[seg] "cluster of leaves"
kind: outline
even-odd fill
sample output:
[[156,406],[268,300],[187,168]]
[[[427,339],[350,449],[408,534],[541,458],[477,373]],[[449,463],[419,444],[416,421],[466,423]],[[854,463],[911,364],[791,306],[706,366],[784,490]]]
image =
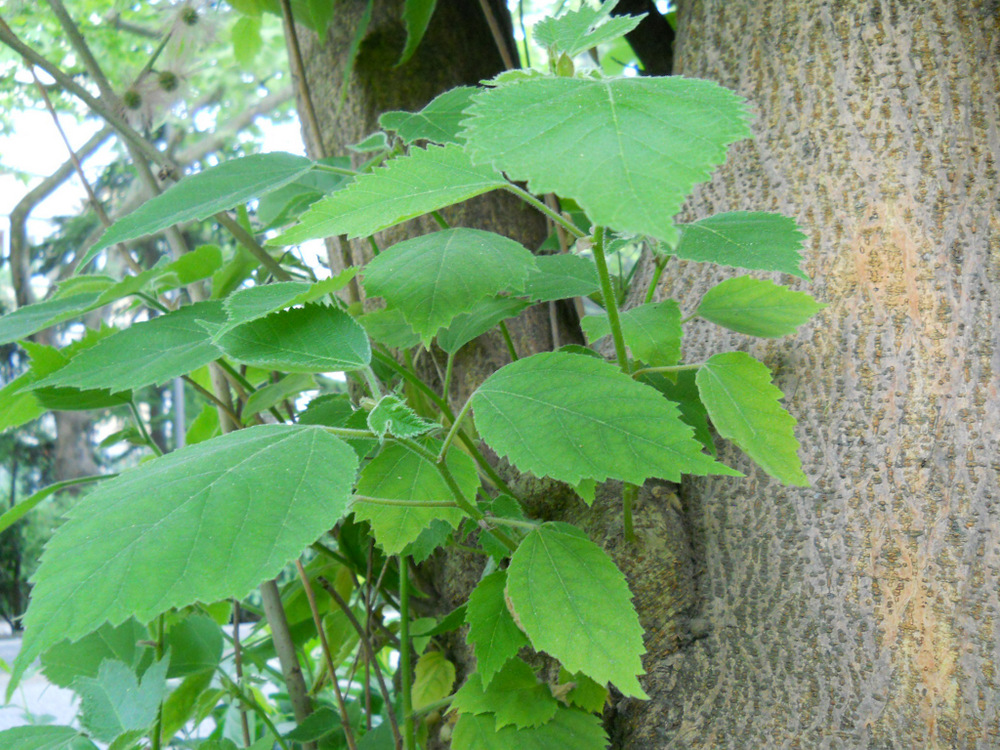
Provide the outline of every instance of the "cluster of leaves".
[[[351,600],[355,577],[373,572],[362,551],[372,538],[388,574],[378,597],[399,618],[400,688],[368,711],[402,715],[406,747],[413,747],[414,723],[448,702],[454,748],[604,748],[607,740],[599,718],[611,685],[624,695],[642,699],[642,631],[624,577],[604,551],[571,525],[533,520],[481,452],[483,442],[519,470],[571,484],[584,502],[593,502],[595,483],[740,473],[716,460],[709,425],[783,483],[804,485],[793,426],[765,365],[744,352],[723,352],[695,364],[680,361],[684,324],[696,317],[751,336],[778,337],[793,331],[821,307],[804,293],[744,275],[710,289],[686,318],[673,299],[618,311],[605,257],[620,239],[648,243],[659,271],[671,257],[799,276],[801,234],[789,218],[767,213],[731,213],[680,226],[671,220],[694,185],[706,179],[733,142],[749,136],[743,100],[708,81],[575,74],[569,61],[578,52],[627,33],[637,18],[608,19],[608,3],[598,12],[585,7],[539,27],[535,37],[550,49],[554,73],[508,72],[480,87],[450,90],[416,113],[387,113],[365,146],[374,156],[360,172],[285,154],[264,154],[230,161],[186,179],[109,229],[80,266],[111,245],[259,200],[274,224],[292,224],[269,244],[280,247],[337,234],[360,239],[420,215],[436,214],[442,229],[384,248],[365,266],[319,282],[297,267],[279,281],[241,253],[228,258],[211,245],[123,280],[91,273],[70,278],[50,299],[0,318],[0,343],[13,341],[128,296],[150,307],[150,318],[123,330],[100,329],[63,351],[29,344],[32,369],[0,393],[0,409],[17,409],[25,420],[68,401],[98,405],[130,402],[132,390],[181,376],[210,394],[209,366],[226,373],[238,398],[217,393],[194,424],[185,447],[106,480],[75,506],[41,557],[14,680],[39,655],[49,678],[78,690],[89,737],[126,749],[148,736],[167,743],[185,722],[205,719],[223,695],[261,718],[261,744],[317,741],[339,748],[347,724],[371,747],[394,747],[389,721],[362,720],[358,694],[347,690],[351,708],[318,712],[292,730],[275,726],[259,697],[222,674],[218,603],[243,598],[311,547],[321,554],[284,593],[287,617],[303,648],[317,635],[302,600],[306,585],[342,576],[344,591],[321,600],[314,610],[334,668],[361,647],[335,600]],[[534,304],[588,295],[602,299],[606,312],[582,320],[589,341],[611,335],[616,361],[608,361],[594,348],[570,347],[517,359],[488,377],[456,414],[447,402],[450,365],[460,347]],[[497,233],[446,225],[438,210],[493,190],[510,191],[545,213],[577,242],[567,253],[544,257]],[[408,607],[410,567],[450,543],[478,549],[489,562],[466,605],[439,621],[414,619]],[[478,668],[453,695],[455,669],[435,643],[436,636],[465,625]],[[410,355],[419,347],[447,354],[443,391],[419,380]],[[70,727],[7,732],[22,747],[64,747],[80,738]],[[382,298],[385,308],[365,314],[335,296],[358,271],[369,298]],[[353,391],[296,399],[332,370],[349,374]],[[546,682],[521,655],[526,647],[556,659],[562,668],[558,682]],[[180,305],[177,289],[211,281],[211,298]],[[552,211],[537,197],[550,192],[580,208],[572,217]],[[266,672],[266,646],[246,656]]]

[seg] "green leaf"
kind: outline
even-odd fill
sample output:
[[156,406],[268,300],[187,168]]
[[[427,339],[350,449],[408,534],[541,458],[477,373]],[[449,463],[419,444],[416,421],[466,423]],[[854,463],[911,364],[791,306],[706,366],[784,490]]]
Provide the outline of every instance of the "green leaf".
[[192,719],[198,704],[198,699],[210,688],[214,673],[213,669],[188,675],[167,697],[163,704],[162,727],[162,747],[168,747],[171,739],[188,721]]
[[439,651],[431,651],[422,655],[415,666],[415,675],[412,687],[412,708],[417,711],[450,695],[456,674],[455,666]]
[[260,388],[250,395],[241,414],[244,424],[250,423],[252,417],[260,412],[275,406],[286,399],[290,398],[304,391],[316,388],[316,384],[312,375],[293,373],[282,378],[278,382],[269,384]]
[[674,244],[678,233],[672,219],[694,185],[707,179],[712,168],[724,161],[727,145],[750,135],[743,99],[709,81],[677,77],[600,79],[533,77],[496,86],[475,96],[463,131],[474,161],[492,164],[514,181],[526,181],[535,194],[553,193],[574,198],[594,223],[622,231],[649,235]]
[[49,485],[17,503],[0,516],[0,534],[26,515],[44,500],[65,488],[99,481],[110,478],[115,475],[100,475],[66,480]]
[[363,328],[346,313],[334,307],[312,304],[304,307],[284,310],[236,327],[220,337],[218,343],[229,356],[242,363],[284,371],[306,373],[355,370],[366,366],[372,360],[369,340]]
[[734,442],[768,473],[784,483],[796,486],[809,486],[809,481],[802,471],[798,454],[799,444],[794,434],[795,420],[778,402],[784,395],[771,381],[771,374],[767,366],[747,354],[740,352],[716,354],[698,369],[696,380],[702,400],[716,429],[721,436]]
[[83,338],[60,350],[28,341],[22,341],[21,346],[28,352],[32,359],[29,382],[26,386],[39,404],[47,410],[65,410],[70,411],[105,408],[127,404],[131,399],[131,391],[112,393],[105,389],[94,389],[83,391],[72,388],[41,386],[42,381],[65,368],[75,357],[116,333],[113,328],[102,328],[98,330],[87,330]]
[[583,673],[570,674],[564,668],[560,668],[558,691],[565,691],[565,699],[571,704],[579,707],[590,713],[601,714],[608,700],[609,692],[605,686],[599,684]]
[[741,475],[701,453],[701,446],[693,439],[690,428],[679,420],[677,408],[653,389],[635,381],[607,362],[574,354],[553,351],[521,359],[496,372],[482,384],[472,398],[476,425],[485,441],[501,455],[508,457],[521,470],[576,485],[585,477],[600,481],[610,478],[640,484],[651,476],[679,482],[681,474],[720,474],[734,476]]
[[663,394],[678,406],[681,420],[693,428],[695,437],[711,455],[717,456],[717,452],[708,423],[708,413],[702,401],[695,381],[696,373],[692,369],[669,374],[659,373],[646,373],[641,376],[643,380]]
[[[466,517],[461,508],[411,505],[394,506],[364,501],[363,496],[409,502],[454,502],[454,496],[435,465],[398,443],[390,443],[362,470],[357,486],[358,497],[353,500],[352,508],[357,519],[369,521],[377,543],[388,554],[399,554],[407,544],[414,542],[425,528],[434,520],[444,520],[454,528]],[[474,498],[479,485],[478,474],[474,463],[469,456],[458,450],[448,452],[446,462],[465,498]],[[432,449],[440,445],[433,441],[428,444]]]
[[405,64],[410,59],[422,40],[435,8],[436,0],[406,0],[402,14],[407,36],[406,45],[397,64],[397,67]]
[[268,425],[248,428],[174,452],[141,465],[104,484],[75,505],[48,544],[35,575],[32,600],[25,618],[26,633],[12,683],[41,651],[64,639],[77,640],[106,622],[118,624],[131,616],[146,622],[169,608],[244,596],[262,580],[274,576],[307,545],[326,532],[344,513],[357,466],[356,455],[345,443],[319,427]]
[[536,268],[534,258],[528,250],[518,243],[500,235],[475,229],[457,228],[436,232],[401,242],[387,249],[369,263],[365,270],[364,285],[370,295],[384,297],[389,305],[400,310],[426,346],[441,327],[447,326],[458,314],[471,311],[479,300],[503,291],[521,291],[530,272]]
[[119,391],[163,383],[217,359],[221,353],[199,322],[220,323],[225,320],[222,302],[207,301],[193,304],[120,331],[78,354],[66,366],[39,382],[36,386],[68,386],[76,388],[104,388]]
[[263,39],[261,35],[262,19],[258,17],[244,16],[237,19],[232,28],[231,36],[232,40],[234,57],[237,62],[245,68],[251,67],[263,46]]
[[789,334],[825,306],[806,293],[794,291],[769,280],[759,279],[744,276],[725,280],[709,290],[703,297],[695,314],[705,319],[734,331],[759,337],[778,338]]
[[680,241],[671,253],[682,259],[757,270],[782,272],[808,280],[808,276],[800,269],[801,251],[805,236],[792,218],[777,213],[749,212],[731,212],[716,215],[682,226]]
[[74,689],[80,697],[81,709],[81,722],[94,739],[110,743],[126,732],[147,729],[155,720],[160,702],[165,692],[167,663],[163,660],[151,666],[145,673],[141,681],[126,663],[109,660],[102,663],[96,677],[80,677],[74,684]]
[[438,332],[437,343],[446,353],[453,354],[467,343],[490,330],[501,321],[517,315],[531,305],[525,300],[513,297],[493,297],[480,300],[471,311],[456,316],[448,327]]
[[420,344],[420,338],[405,320],[401,311],[394,308],[386,308],[368,313],[359,317],[358,320],[371,338],[380,343],[393,348],[406,349]]
[[631,595],[623,575],[604,551],[574,528],[565,524],[548,523],[528,534],[513,554],[508,571],[507,593],[515,616],[536,650],[543,650],[557,659],[571,672],[582,672],[602,684],[610,681],[626,696],[647,698],[637,679],[642,672],[643,631],[631,602]]
[[515,656],[522,647],[528,644],[528,639],[515,623],[506,605],[504,591],[507,584],[507,573],[503,570],[497,570],[482,578],[469,597],[466,617],[469,627],[467,639],[474,648],[477,664],[477,673],[481,676],[483,685],[490,685],[494,677],[508,660]]
[[545,683],[540,682],[531,667],[519,659],[514,659],[507,662],[485,689],[479,673],[473,673],[462,687],[456,693],[451,707],[459,712],[477,714],[490,713],[494,714],[497,730],[511,724],[519,728],[540,726],[553,719],[558,709],[558,703]]
[[74,681],[81,677],[96,678],[101,664],[107,660],[123,663],[135,672],[141,674],[152,660],[152,651],[148,647],[140,646],[138,642],[149,638],[149,632],[147,628],[131,618],[114,627],[106,623],[76,642],[64,641],[55,645],[41,655],[42,671],[50,682],[61,687],[70,688]]
[[451,743],[451,750],[555,750],[607,750],[608,740],[599,717],[578,710],[559,708],[553,720],[539,727],[521,729],[511,726],[496,730],[494,718],[490,715],[462,714],[455,726]]
[[536,256],[538,270],[530,275],[525,286],[525,292],[534,303],[588,295],[598,290],[600,286],[594,263],[590,259],[571,254]]
[[395,158],[385,165],[359,177],[347,187],[313,204],[297,226],[291,228],[269,243],[273,245],[288,245],[324,237],[344,234],[351,238],[367,236],[405,221],[508,185],[505,179],[492,167],[473,165],[465,151],[458,145],[437,146],[432,145],[425,149],[413,148],[409,155]]
[[345,287],[356,274],[358,269],[351,267],[334,277],[313,284],[291,281],[260,285],[237,291],[228,296],[224,303],[228,319],[225,325],[216,336],[235,327],[267,316],[272,313],[290,307],[314,302]]
[[[19,427],[39,417],[47,411],[28,387],[36,380],[29,371],[10,382],[0,390],[0,433],[12,428]],[[0,530],[5,527],[0,526]]]
[[8,344],[31,335],[50,326],[69,319],[77,317],[90,309],[92,304],[101,296],[97,292],[88,292],[49,300],[23,307],[0,318],[0,345]]
[[578,10],[566,12],[557,18],[547,18],[534,25],[533,32],[536,43],[549,50],[550,56],[562,53],[572,57],[604,43],[610,42],[632,31],[647,14],[627,15],[611,17],[611,12],[618,3],[617,0],[607,0],[597,10],[584,3]]
[[102,250],[114,244],[155,233],[174,225],[192,220],[203,220],[221,211],[227,210],[274,190],[294,180],[311,169],[314,163],[307,158],[287,153],[277,152],[230,159],[196,174],[186,177],[130,214],[115,222],[87,252],[77,267],[82,269]]
[[480,89],[474,87],[465,86],[455,88],[440,94],[417,113],[394,111],[384,112],[379,119],[380,125],[387,130],[394,131],[401,140],[409,144],[421,139],[440,144],[461,144],[465,141],[459,135],[462,120],[466,117],[464,110],[470,105],[472,95]]
[[341,728],[342,724],[339,713],[326,706],[321,706],[296,726],[296,728],[284,735],[286,740],[304,743],[321,739],[336,730]]
[[80,733],[78,729],[66,726],[20,726],[0,732],[0,746],[6,750],[96,750],[96,746]]
[[390,149],[390,146],[387,135],[381,131],[376,131],[357,143],[348,145],[347,148],[358,153],[370,153],[386,151]]
[[[676,364],[680,360],[682,331],[680,310],[675,300],[668,300],[663,302],[644,304],[621,313],[620,320],[623,336],[633,357],[651,366],[668,366]],[[607,315],[583,317],[580,324],[591,343],[611,333]]]
[[[162,291],[186,285],[199,280],[209,277],[223,266],[223,259],[220,247],[213,245],[202,245],[172,262],[157,270],[154,279],[154,285],[158,291]],[[114,291],[114,287],[102,295],[102,302]]]
[[412,438],[440,428],[439,424],[422,418],[404,402],[394,395],[386,395],[379,400],[367,417],[368,427],[381,438],[388,436],[402,438]]
[[165,643],[170,655],[167,678],[183,677],[190,674],[214,669],[219,665],[222,656],[224,641],[220,627],[207,615],[189,615],[172,626],[166,634]]

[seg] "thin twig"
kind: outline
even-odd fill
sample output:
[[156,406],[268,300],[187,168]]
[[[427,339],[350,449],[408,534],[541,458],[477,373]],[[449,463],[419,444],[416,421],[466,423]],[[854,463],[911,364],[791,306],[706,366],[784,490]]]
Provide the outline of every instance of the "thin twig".
[[296,559],[295,563],[307,598],[328,670],[340,713],[346,740],[349,750],[356,750],[356,745],[342,691],[341,691],[329,645],[318,609],[314,592],[304,568],[300,560]]
[[370,643],[365,637],[364,629],[351,610],[349,605],[330,582],[324,576],[318,576],[317,580],[338,605],[358,634],[362,644],[366,651],[367,657],[372,664],[385,703],[392,730],[397,746],[403,743],[395,713],[392,709],[391,698],[379,665],[375,658]]
[[326,154],[322,141],[318,120],[305,73],[304,64],[301,52],[290,0],[281,0],[281,7],[284,31],[289,44],[289,54],[291,71],[299,92],[299,96],[304,106],[304,114],[308,133],[312,142],[310,150],[316,159],[325,158]]
[[[243,676],[242,651],[240,637],[241,608],[238,600],[233,598],[233,631],[234,661],[237,680],[237,684],[242,688]],[[252,742],[246,709],[242,702],[239,703],[239,711],[244,742],[244,747],[250,748]]]
[[484,15],[495,43],[504,65],[508,69],[516,69],[518,66],[511,56],[510,51],[506,43],[506,39],[495,15],[489,5],[488,0],[478,0]]

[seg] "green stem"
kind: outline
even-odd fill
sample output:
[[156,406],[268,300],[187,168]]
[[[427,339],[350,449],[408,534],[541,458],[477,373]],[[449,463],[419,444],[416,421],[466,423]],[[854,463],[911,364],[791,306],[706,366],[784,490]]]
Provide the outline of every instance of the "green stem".
[[441,229],[449,229],[450,225],[449,224],[440,213],[439,211],[432,211],[431,214],[432,217]]
[[163,455],[162,451],[151,438],[139,413],[134,400],[130,400],[129,406],[133,419],[145,443],[158,457]]
[[343,176],[355,177],[360,173],[352,169],[342,168],[317,162],[312,167],[314,170]]
[[[403,737],[405,750],[416,750],[415,724],[412,712],[412,681],[409,624],[409,579],[407,567],[407,557],[400,555],[399,560],[400,598],[400,661],[404,727]],[[388,710],[393,710],[389,705]]]
[[503,188],[512,193],[531,205],[565,229],[576,238],[582,238],[587,235],[568,220],[526,191],[513,184],[509,184]]
[[365,502],[380,505],[388,506],[405,507],[424,508],[445,507],[452,508],[459,507],[456,502],[448,501],[433,501],[411,500],[392,499],[375,497],[357,494],[352,495],[354,502]]
[[369,430],[361,429],[325,427],[322,428],[329,433],[336,436],[347,439],[352,439],[377,438],[376,434]]
[[381,384],[370,366],[366,366],[360,370],[364,378],[369,389],[370,393],[373,398],[378,399],[383,395]]
[[[157,712],[152,731],[151,742],[151,750],[160,750],[162,741],[163,699],[158,704]],[[156,627],[155,640],[154,655],[157,662],[163,658],[164,631],[164,615],[160,614],[157,619]]]
[[269,271],[274,278],[280,281],[290,281],[291,277],[267,252],[245,228],[237,221],[224,212],[218,212],[214,218]]
[[504,321],[499,321],[499,328],[503,337],[512,361],[516,361],[519,359],[508,329]]
[[644,300],[644,304],[649,304],[652,300],[658,283],[666,264],[666,258],[660,258],[656,258],[653,272]]
[[453,420],[451,428],[446,436],[436,459],[436,463],[444,463],[446,452],[460,428],[461,423],[471,407],[471,396],[463,406],[457,417]]
[[[525,528],[531,530],[537,530],[541,525],[541,523],[529,521],[523,521],[515,519],[511,519],[494,516],[486,516],[486,523],[497,524],[520,528]],[[492,533],[496,534],[495,529]]]
[[623,492],[623,507],[624,535],[627,542],[633,544],[637,542],[637,538],[634,531],[632,510],[633,504],[638,492],[638,486],[631,483],[626,483]]
[[681,365],[667,366],[647,367],[636,370],[632,375],[633,378],[637,378],[641,375],[652,373],[660,373],[679,372],[698,369],[706,363],[694,363]]
[[447,402],[453,372],[454,356],[454,352],[452,352],[447,355],[445,375],[442,391],[442,398]]
[[288,743],[279,732],[267,714],[266,710],[258,704],[251,694],[247,693],[242,687],[238,685],[219,667],[216,671],[220,677],[222,682],[226,684],[229,689],[258,716],[283,750],[290,750]]
[[[375,351],[374,355],[380,362],[391,369],[416,388],[436,405],[448,420],[454,423],[455,419],[454,414],[449,405],[418,377],[411,371],[401,365],[391,357],[381,352]],[[514,493],[489,463],[476,444],[468,434],[460,430],[457,435],[486,476],[494,485],[497,489],[504,493],[515,497]]]
[[597,225],[594,229],[592,250],[602,290],[602,294],[619,366],[624,374],[629,374],[629,367],[617,304],[604,252],[604,228]]

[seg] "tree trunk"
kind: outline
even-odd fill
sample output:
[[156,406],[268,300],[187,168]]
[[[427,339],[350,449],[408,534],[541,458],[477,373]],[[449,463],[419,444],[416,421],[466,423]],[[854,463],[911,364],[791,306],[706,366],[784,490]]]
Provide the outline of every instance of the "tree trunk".
[[[1000,416],[1000,223],[997,218],[1000,99],[998,2],[988,1],[691,0],[681,7],[676,73],[715,80],[747,96],[755,113],[755,141],[734,147],[727,165],[692,200],[688,219],[731,210],[777,210],[796,216],[808,236],[806,270],[815,280],[804,287],[830,306],[792,338],[761,343],[705,325],[688,337],[686,357],[693,362],[728,347],[747,349],[773,367],[797,425],[810,489],[783,488],[725,448],[722,456],[748,473],[747,480],[703,479],[686,483],[682,497],[692,535],[697,603],[709,633],[669,657],[647,659],[649,703],[636,703],[617,720],[617,746],[631,748],[1000,748],[1000,586],[1000,462],[997,451]],[[730,272],[672,261],[657,294],[677,297],[691,310],[702,292]]]

